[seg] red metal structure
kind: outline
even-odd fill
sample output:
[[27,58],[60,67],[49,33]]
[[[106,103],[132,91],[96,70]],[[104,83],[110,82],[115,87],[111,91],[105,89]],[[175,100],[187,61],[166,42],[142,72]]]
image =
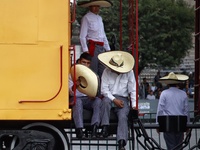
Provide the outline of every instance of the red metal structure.
[[[135,65],[134,70],[136,82],[136,93],[138,93],[138,61],[139,63],[138,56],[138,0],[129,0],[128,3],[129,5],[128,14],[129,34],[129,44],[128,48],[132,53],[135,59]],[[120,49],[122,49],[122,36],[123,38],[122,29],[123,31],[122,26],[123,22],[122,21],[122,13],[124,10],[122,8],[122,4],[123,6],[122,0],[120,0],[119,10],[120,10],[119,14],[120,18],[120,34],[119,41]],[[136,105],[138,109],[138,97],[136,97]],[[126,9],[125,11],[127,11]]]
[[[136,62],[135,65],[134,69],[136,81],[137,85],[136,83],[136,93],[138,93],[138,61],[139,63],[138,56],[138,0],[129,0],[129,15],[128,19],[129,18],[128,22],[129,26],[129,49],[131,50]],[[138,108],[138,97],[136,97],[136,105]]]
[[196,0],[195,11],[195,90],[194,101],[194,105],[195,115],[200,114],[200,1],[198,0]]

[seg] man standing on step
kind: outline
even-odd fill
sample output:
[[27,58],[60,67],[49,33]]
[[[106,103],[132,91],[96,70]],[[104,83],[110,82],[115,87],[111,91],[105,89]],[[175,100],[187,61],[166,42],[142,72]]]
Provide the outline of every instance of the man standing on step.
[[89,10],[83,17],[81,21],[80,37],[80,41],[82,48],[82,49],[84,52],[88,52],[92,57],[91,65],[91,69],[97,74],[99,75],[99,78],[101,78],[102,73],[105,67],[98,61],[98,54],[102,53],[106,51],[110,51],[110,47],[104,30],[104,26],[102,18],[99,14],[101,6],[102,7],[108,7],[112,6],[112,3],[108,0],[91,0],[87,1],[78,1],[77,5],[81,7],[88,8],[89,8]]

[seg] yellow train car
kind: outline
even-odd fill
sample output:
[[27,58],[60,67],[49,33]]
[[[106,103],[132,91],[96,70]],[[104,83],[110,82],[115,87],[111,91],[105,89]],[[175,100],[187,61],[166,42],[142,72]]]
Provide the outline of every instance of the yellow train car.
[[[55,127],[58,124],[68,124],[67,120],[71,120],[71,109],[69,108],[68,93],[68,78],[70,63],[70,38],[71,32],[70,1],[66,0],[0,0],[0,7],[0,80],[0,129],[31,129],[40,127],[55,133],[55,135],[61,140],[57,144],[61,145],[59,149],[57,146],[56,150],[63,150],[67,149],[66,137],[62,133],[59,128]],[[0,131],[1,138],[5,137],[9,134],[14,136],[24,134],[20,131],[11,132],[10,130]],[[10,150],[12,145],[17,145],[13,137],[14,142],[10,143]],[[43,137],[43,143],[45,141]]]

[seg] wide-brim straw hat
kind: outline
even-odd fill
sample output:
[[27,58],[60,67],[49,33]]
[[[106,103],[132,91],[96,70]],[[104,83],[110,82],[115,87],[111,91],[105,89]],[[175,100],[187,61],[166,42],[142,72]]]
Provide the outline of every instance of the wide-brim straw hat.
[[[85,66],[80,64],[77,64],[71,67],[71,73],[72,79],[74,82],[74,77],[76,77],[75,82],[78,78],[80,80],[80,84],[77,88],[79,91],[85,94],[90,97],[96,97],[98,93],[99,87],[99,77],[89,68]],[[74,74],[75,73],[77,74]]]
[[123,51],[107,51],[109,52],[105,52],[98,55],[98,58],[102,64],[103,64],[109,68],[117,72],[122,73],[126,73],[133,69],[135,62],[134,58],[133,57],[130,53]]
[[182,83],[190,78],[186,75],[180,74],[175,74],[174,72],[170,72],[168,75],[161,78],[159,80],[160,83],[171,84],[177,84]]
[[78,6],[83,7],[96,6],[96,5],[102,7],[109,7],[113,5],[112,2],[111,2],[108,0],[91,0],[89,1],[79,1],[77,4]]

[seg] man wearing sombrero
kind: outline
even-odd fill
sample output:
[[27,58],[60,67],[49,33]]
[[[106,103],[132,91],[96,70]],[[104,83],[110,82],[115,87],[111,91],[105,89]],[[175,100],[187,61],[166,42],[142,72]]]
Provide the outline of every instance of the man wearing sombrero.
[[[83,113],[83,109],[91,110],[93,111],[91,120],[91,124],[92,130],[91,137],[96,137],[97,135],[97,129],[100,123],[100,113],[101,99],[97,97],[96,97],[98,90],[98,78],[96,74],[89,68],[91,60],[91,56],[87,53],[82,53],[77,64],[71,67],[71,73],[69,77],[69,85],[70,97],[71,95],[70,101],[72,101],[73,119],[75,124],[76,130],[76,137],[80,139],[84,137],[83,130],[84,126]],[[73,103],[74,101],[76,97],[76,103]]]
[[[189,123],[189,117],[188,98],[186,92],[178,88],[177,85],[184,82],[184,81],[188,80],[188,76],[180,74],[176,74],[172,72],[168,74],[168,75],[161,78],[160,78],[159,82],[163,84],[163,83],[168,85],[170,87],[162,92],[160,96],[157,111],[157,115],[156,117],[158,123],[158,116],[186,116]],[[170,150],[174,148],[176,146],[181,143],[184,137],[184,133],[182,132],[164,132],[164,137],[166,144],[168,150]]]
[[97,59],[98,54],[102,53],[106,51],[110,51],[110,47],[104,29],[103,20],[102,22],[102,17],[98,15],[100,7],[109,7],[113,4],[110,1],[106,0],[92,0],[88,1],[79,1],[77,4],[78,6],[83,7],[89,7],[89,12],[83,17],[81,22],[80,37],[80,41],[82,48],[83,52],[87,52],[92,56],[93,56],[91,64],[91,69],[101,77],[102,73],[104,69],[104,66],[99,63],[98,58]]
[[131,107],[135,109],[136,105],[136,83],[134,74],[132,69],[133,69],[135,61],[134,60],[133,56],[127,52],[121,51],[109,51],[111,52],[106,52],[98,55],[98,57],[101,63],[105,65],[106,67],[102,75],[101,82],[101,93],[104,97],[102,100],[101,118],[102,134],[103,138],[108,136],[108,130],[110,114],[111,107],[114,107],[114,111],[115,111],[118,117],[117,138],[117,140],[119,144],[119,150],[125,150],[125,146],[127,142],[128,138],[128,116],[130,108],[130,101],[131,103]]

